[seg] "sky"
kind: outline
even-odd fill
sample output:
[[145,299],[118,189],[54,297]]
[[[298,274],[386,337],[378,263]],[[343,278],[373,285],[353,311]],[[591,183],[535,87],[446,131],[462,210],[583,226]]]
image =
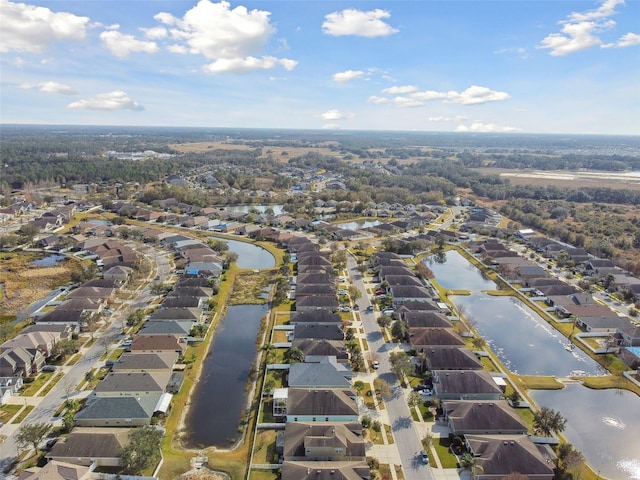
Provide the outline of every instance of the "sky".
[[0,0],[0,123],[366,130],[556,133],[640,135],[640,0],[569,1],[561,0],[513,0],[317,1],[111,0],[39,1],[19,2]]

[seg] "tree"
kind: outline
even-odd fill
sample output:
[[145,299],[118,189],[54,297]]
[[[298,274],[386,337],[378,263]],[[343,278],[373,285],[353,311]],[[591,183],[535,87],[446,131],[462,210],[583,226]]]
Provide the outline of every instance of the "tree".
[[403,351],[398,352],[394,352],[390,353],[389,358],[391,365],[391,369],[397,376],[401,383],[404,383],[404,379],[407,375],[411,374],[413,370],[413,366],[410,358],[408,354]]
[[373,383],[375,391],[383,398],[387,398],[391,397],[392,393],[392,389],[388,382],[376,376]]
[[160,447],[163,436],[163,431],[153,426],[147,425],[132,430],[129,436],[130,443],[120,451],[119,458],[126,472],[132,474],[138,474],[147,468],[157,463],[160,458]]
[[545,436],[550,436],[552,432],[561,433],[566,428],[566,419],[558,412],[547,407],[543,407],[534,413],[533,423],[535,431]]
[[77,341],[70,338],[59,340],[54,346],[53,345],[51,356],[55,358],[60,357],[64,358],[76,352],[77,346]]
[[150,287],[150,292],[154,295],[160,295],[164,294],[167,290],[167,287],[161,282],[154,282]]
[[37,451],[39,443],[42,441],[52,428],[52,424],[43,422],[42,423],[24,424],[21,426],[15,438],[17,444],[22,448],[24,448],[30,445]]
[[354,301],[358,300],[362,295],[361,290],[357,287],[351,284],[348,288],[348,292],[351,299]]
[[415,392],[411,392],[407,401],[408,406],[411,408],[415,408],[421,405],[423,402],[422,396],[419,393]]
[[393,320],[392,318],[386,315],[382,315],[378,317],[377,321],[378,325],[382,328],[388,328],[391,324]]
[[407,328],[403,320],[398,320],[393,323],[391,331],[392,336],[397,342],[401,342],[405,340],[407,335]]
[[74,412],[69,408],[68,408],[64,414],[62,419],[64,431],[70,432],[73,428],[75,426],[76,420]]
[[299,348],[295,347],[291,347],[284,353],[283,357],[286,363],[303,363],[305,359],[305,355]]

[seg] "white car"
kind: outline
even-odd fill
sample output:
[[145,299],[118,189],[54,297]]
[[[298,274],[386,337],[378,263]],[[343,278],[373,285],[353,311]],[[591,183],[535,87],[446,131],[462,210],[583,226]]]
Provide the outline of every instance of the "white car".
[[376,371],[379,367],[379,362],[377,361],[373,361],[372,364],[373,369],[376,369]]

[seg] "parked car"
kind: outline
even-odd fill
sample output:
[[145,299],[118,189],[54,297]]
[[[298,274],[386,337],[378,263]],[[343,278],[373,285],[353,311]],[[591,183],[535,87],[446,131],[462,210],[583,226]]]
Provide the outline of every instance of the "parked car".
[[46,441],[45,445],[42,448],[43,450],[48,451],[52,449],[54,445],[58,442],[59,438],[57,436]]
[[41,370],[43,372],[55,372],[57,368],[55,365],[44,365]]
[[427,452],[425,450],[421,450],[419,455],[420,455],[421,462],[424,464],[429,464],[429,460]]
[[373,369],[376,369],[376,371],[379,367],[379,362],[377,361],[373,361],[372,364]]
[[423,384],[420,384],[413,387],[413,391],[417,392],[427,390],[428,388],[427,386]]
[[352,309],[348,306],[341,306],[340,309],[340,311],[345,312],[350,312],[351,310]]

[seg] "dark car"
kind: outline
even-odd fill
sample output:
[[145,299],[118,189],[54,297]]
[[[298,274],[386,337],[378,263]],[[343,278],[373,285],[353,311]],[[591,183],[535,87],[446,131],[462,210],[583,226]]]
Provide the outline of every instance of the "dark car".
[[417,392],[425,390],[429,389],[428,388],[427,386],[423,384],[420,384],[413,387],[413,391]]
[[422,463],[425,464],[429,464],[429,460],[427,452],[425,450],[421,450],[420,453],[420,458]]

